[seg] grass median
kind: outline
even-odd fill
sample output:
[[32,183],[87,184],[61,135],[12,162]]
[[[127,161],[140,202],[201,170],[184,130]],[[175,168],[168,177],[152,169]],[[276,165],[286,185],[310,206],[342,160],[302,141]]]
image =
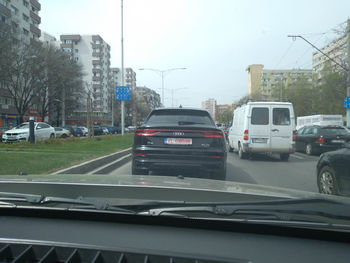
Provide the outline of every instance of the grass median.
[[26,172],[28,174],[48,174],[57,170],[68,167],[78,163],[125,149],[126,149],[132,146],[133,138],[133,134],[123,135],[115,135],[103,136],[92,138],[79,138],[73,137],[65,139],[52,139],[39,142],[32,144],[28,143],[0,144],[0,174],[3,175],[5,174],[10,175],[15,174],[17,175],[22,172]]

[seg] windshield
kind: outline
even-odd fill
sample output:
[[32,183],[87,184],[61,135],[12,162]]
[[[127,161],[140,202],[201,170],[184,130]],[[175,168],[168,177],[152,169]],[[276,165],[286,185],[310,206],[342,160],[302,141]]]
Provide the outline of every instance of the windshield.
[[[147,200],[147,196],[137,190],[149,187],[166,190],[158,195],[156,190],[152,192],[154,199],[172,201],[241,201],[247,196],[246,200],[317,198],[350,200],[350,93],[349,89],[350,71],[350,0],[309,0],[262,1],[256,0],[131,0],[0,0],[0,130],[7,131],[0,134],[0,195],[8,180],[15,180],[30,184],[34,182],[48,182],[54,186],[43,186],[37,195],[81,198],[96,198],[109,195],[98,187],[106,184],[111,187],[137,185],[132,191],[113,191],[109,198],[124,194],[125,198]],[[89,191],[81,192],[65,188],[66,184],[90,186]],[[170,189],[177,191],[188,190],[176,198],[168,196]],[[10,192],[26,193],[27,187],[7,188]],[[34,131],[29,131],[30,121],[36,122]],[[316,208],[322,211],[323,207],[318,203]],[[229,194],[225,198],[217,193]]]

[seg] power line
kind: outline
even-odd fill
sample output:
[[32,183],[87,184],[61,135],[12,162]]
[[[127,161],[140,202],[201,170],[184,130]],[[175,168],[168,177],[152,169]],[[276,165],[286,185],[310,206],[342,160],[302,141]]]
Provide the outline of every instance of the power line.
[[285,57],[288,53],[292,46],[293,46],[294,42],[292,42],[288,47],[287,49],[278,62],[275,66],[274,68],[277,68],[281,62]]

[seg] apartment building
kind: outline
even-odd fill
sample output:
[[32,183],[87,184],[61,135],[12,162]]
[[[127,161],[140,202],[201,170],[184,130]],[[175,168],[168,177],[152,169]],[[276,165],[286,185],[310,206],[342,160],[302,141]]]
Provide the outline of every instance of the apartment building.
[[51,45],[57,48],[60,48],[60,41],[56,39],[57,38],[52,35],[46,32],[42,31],[39,40],[43,43],[47,45]]
[[39,12],[41,9],[41,4],[36,0],[0,0],[0,16],[1,22],[6,24],[19,33],[19,37],[25,42],[29,43],[31,39],[39,40],[41,33],[39,26],[41,22],[41,17],[39,16]]
[[207,100],[202,102],[201,108],[206,110],[209,111],[210,114],[213,119],[216,120],[216,109],[217,103],[215,99],[211,98]]
[[274,92],[277,88],[277,93],[281,88],[289,85],[296,81],[300,77],[306,77],[311,83],[312,79],[312,70],[306,69],[276,69],[272,70],[263,68],[265,67],[261,64],[254,64],[248,66],[246,70],[248,71],[248,94],[251,99],[255,94],[259,95],[264,100],[276,100],[280,99],[273,96]]
[[79,108],[67,121],[67,123],[85,123],[86,119],[86,99],[89,93],[93,101],[93,118],[96,123],[105,123],[111,121],[111,105],[110,100],[112,92],[110,69],[110,46],[103,39],[100,35],[81,35],[76,34],[72,35],[61,35],[60,37],[62,50],[69,53],[73,59],[82,65],[85,74],[82,80],[86,83],[85,92],[85,96],[76,99],[79,107]]
[[[41,4],[36,0],[0,0],[0,24],[8,29],[18,33],[18,40],[28,44],[30,43],[31,39],[39,40],[41,33],[39,26],[41,22],[41,18],[38,13],[41,9]],[[5,88],[4,86],[0,86],[0,127],[4,127],[8,128],[13,127],[19,124],[18,113],[15,107],[14,100],[9,92]],[[31,114],[35,114],[35,110],[31,109]]]
[[[346,64],[347,54],[347,39],[346,35],[343,35],[338,38],[334,40],[324,47],[320,49],[320,50],[341,65],[345,65]],[[343,69],[335,64],[335,63],[326,56],[320,52],[318,51],[317,51],[313,53],[312,58],[312,66],[313,72],[318,74],[319,78],[322,70],[326,62],[330,62],[331,66],[335,69],[338,70],[343,71]]]
[[[133,70],[132,68],[124,68],[124,84],[125,86],[129,86],[131,90],[135,90],[136,86],[136,74]],[[121,86],[121,68],[111,68],[111,72],[114,85],[117,86]]]

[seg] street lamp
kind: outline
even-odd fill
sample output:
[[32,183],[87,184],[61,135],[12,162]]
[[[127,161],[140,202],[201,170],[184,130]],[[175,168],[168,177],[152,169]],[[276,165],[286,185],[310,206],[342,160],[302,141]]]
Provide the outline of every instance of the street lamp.
[[185,87],[183,88],[170,89],[172,94],[172,107],[174,107],[174,91],[182,90],[187,89],[189,88]]
[[164,108],[164,78],[166,75],[168,73],[172,71],[179,70],[185,70],[188,68],[174,68],[163,70],[156,69],[150,68],[141,68],[138,70],[148,70],[153,71],[157,73],[161,76],[162,82],[162,103]]

